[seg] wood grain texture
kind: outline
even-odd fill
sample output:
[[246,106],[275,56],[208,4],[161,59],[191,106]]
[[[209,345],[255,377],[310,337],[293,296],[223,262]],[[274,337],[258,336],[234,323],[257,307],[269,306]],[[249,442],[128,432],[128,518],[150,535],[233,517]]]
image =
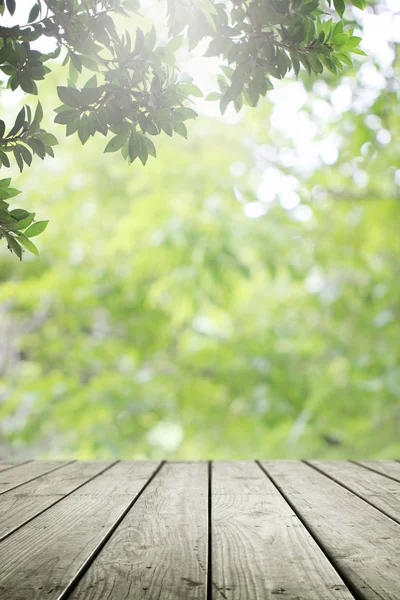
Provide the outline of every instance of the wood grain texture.
[[0,496],[0,540],[44,510],[48,508],[65,496],[113,464],[109,461],[83,461],[72,463],[42,476],[30,482],[8,491]]
[[309,466],[297,461],[262,461],[263,465],[284,494],[289,498],[293,506],[320,544],[328,554],[347,582],[357,590],[359,597],[365,600],[399,600],[400,596],[400,526],[356,496]]
[[342,485],[346,487],[395,520],[400,524],[400,484],[382,475],[349,462],[345,461],[307,461]]
[[167,463],[158,473],[120,524],[70,596],[71,600],[159,600],[206,600],[207,565],[208,477],[206,463]]
[[0,472],[0,495],[5,492],[43,475],[70,463],[71,461],[31,461]]
[[392,460],[390,461],[355,461],[356,463],[365,467],[373,470],[382,474],[386,476],[394,479],[400,482],[400,462]]
[[32,461],[24,460],[3,460],[5,461],[0,461],[0,472],[6,470],[25,464]]
[[112,528],[115,526],[156,469],[158,463],[146,462],[127,463],[123,462],[115,465],[47,510],[0,542],[0,600],[59,600],[69,588],[76,575],[85,567],[85,563],[104,541]]
[[353,597],[318,546],[277,490],[255,462],[215,462],[212,471],[212,564],[213,598],[231,600],[266,600],[281,597],[287,600],[349,600]]

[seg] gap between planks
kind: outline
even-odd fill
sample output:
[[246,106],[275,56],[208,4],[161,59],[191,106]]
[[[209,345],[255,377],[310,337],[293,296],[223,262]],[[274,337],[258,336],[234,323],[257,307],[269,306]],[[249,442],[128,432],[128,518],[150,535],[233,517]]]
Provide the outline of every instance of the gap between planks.
[[[44,474],[40,477],[22,484],[16,488],[5,491],[0,497],[0,527],[2,524],[2,513],[5,512],[7,517],[6,523],[13,519],[17,522],[2,533],[0,529],[0,542],[2,541],[53,506],[54,506],[85,485],[106,471],[119,462],[99,463],[93,462],[92,465],[95,469],[98,465],[98,470],[90,474],[81,476],[82,482],[75,485],[70,486],[70,490],[63,493],[56,493],[56,487],[53,496],[45,494],[40,488],[43,487],[51,489],[57,485],[57,478],[62,477],[67,478],[71,476],[70,472],[74,467],[78,469],[78,475],[82,465],[87,466],[91,463],[82,461],[83,462],[72,462],[63,466],[59,469]],[[20,500],[21,502],[21,508],[17,507]],[[31,490],[36,482],[36,489]],[[29,507],[29,500],[34,503]],[[41,493],[37,495],[37,487]],[[25,516],[21,516],[21,514],[25,511]]]
[[307,528],[320,545],[355,596],[363,600],[400,600],[400,583],[397,565],[400,548],[400,530],[397,523],[322,473],[299,461],[262,461],[262,466]]
[[[378,472],[369,470],[370,478],[369,482],[367,477],[363,477],[363,473],[368,474],[368,470],[364,470],[355,463],[344,461],[322,461],[304,460],[303,462],[356,496],[387,517],[396,523],[400,525],[400,489],[398,485],[395,487],[390,485],[392,480],[386,478]],[[341,465],[344,472],[337,474],[337,467]],[[346,482],[342,477],[347,474]]]
[[[76,461],[29,461],[27,462],[16,466],[10,469],[0,472],[0,496],[5,493],[20,487],[25,484],[35,480],[47,474],[58,470]],[[4,475],[8,480],[1,482]],[[35,474],[33,475],[28,471],[32,469]]]

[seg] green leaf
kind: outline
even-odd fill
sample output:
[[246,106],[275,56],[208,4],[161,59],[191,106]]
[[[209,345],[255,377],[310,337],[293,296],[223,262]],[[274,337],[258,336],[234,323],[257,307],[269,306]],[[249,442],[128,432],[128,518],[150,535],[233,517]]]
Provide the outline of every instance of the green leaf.
[[17,116],[14,125],[8,134],[8,137],[12,137],[18,133],[21,129],[25,121],[25,107],[22,107]]
[[9,188],[9,186],[11,182],[11,177],[9,177],[0,180],[0,189],[5,189]]
[[27,217],[19,221],[17,229],[20,230],[26,229],[32,222],[34,218],[35,214],[36,213],[29,213]]
[[57,88],[57,92],[60,99],[65,105],[70,106],[74,108],[78,108],[82,106],[81,92],[73,87],[59,86]]
[[57,139],[53,134],[46,132],[41,132],[36,135],[36,137],[46,145],[49,146],[53,146],[58,144],[58,140]]
[[33,254],[39,257],[39,252],[37,248],[33,242],[29,239],[23,233],[19,232],[17,234],[18,237],[18,241],[29,251]]
[[28,23],[31,23],[35,21],[38,17],[40,13],[40,4],[38,3],[36,3],[31,9],[29,13],[28,19]]
[[27,140],[27,142],[26,142],[36,155],[37,155],[42,159],[44,159],[46,154],[45,146],[41,140],[33,138]]
[[30,166],[32,162],[32,154],[28,148],[22,145],[19,145],[18,147],[22,158],[27,165]]
[[93,75],[85,84],[83,89],[94,88],[98,87],[97,86],[97,76],[95,75]]
[[20,194],[21,192],[20,190],[10,187],[8,187],[7,192],[7,198],[11,198],[16,196]]
[[14,210],[10,211],[10,215],[15,219],[19,221],[20,221],[30,215],[32,213],[30,213],[24,209],[12,209]]
[[66,125],[67,124],[75,119],[80,114],[78,110],[67,110],[57,114],[54,120],[55,123],[62,124]]
[[192,109],[187,107],[180,107],[178,111],[184,115],[186,119],[196,118],[198,117],[198,113]]
[[357,47],[362,40],[360,37],[356,36],[351,36],[344,45],[344,47],[346,50],[350,50],[353,48]]
[[16,1],[14,0],[6,0],[6,5],[8,10],[11,15],[14,15],[16,8]]
[[201,90],[195,85],[191,83],[183,83],[179,85],[180,89],[187,95],[191,95],[197,97],[203,97],[203,94]]
[[10,167],[10,162],[7,155],[4,152],[0,151],[0,155],[1,163],[8,168]]
[[361,10],[363,10],[365,9],[367,5],[367,1],[365,0],[350,0],[352,5]]
[[18,82],[20,86],[23,91],[29,94],[37,95],[38,94],[38,90],[37,86],[35,82],[29,75],[26,71],[21,71],[18,77]]
[[142,133],[138,132],[137,134],[139,141],[138,157],[144,166],[147,162],[149,153],[145,139],[146,139],[144,135]]
[[72,52],[69,52],[69,55],[71,62],[72,65],[77,72],[80,73],[82,72],[82,64],[80,56]]
[[127,141],[129,133],[128,132],[124,132],[124,133],[119,134],[112,138],[108,143],[104,151],[105,153],[114,152],[118,151],[119,150],[124,146]]
[[207,101],[219,101],[221,97],[221,94],[217,92],[212,92],[208,94],[205,99]]
[[17,241],[12,235],[5,233],[5,236],[7,241],[8,249],[12,252],[17,255],[20,260],[22,260],[22,253],[23,251],[20,245]]
[[175,132],[177,133],[186,139],[187,139],[187,129],[184,123],[180,122],[181,123],[176,123],[176,125],[174,127]]
[[344,0],[333,0],[333,2],[335,9],[339,15],[341,17],[342,17],[345,10],[345,4]]
[[151,139],[150,140],[147,136],[143,136],[144,139],[147,147],[148,153],[150,155],[154,157],[156,157],[156,149],[154,144]]
[[219,56],[226,53],[231,47],[233,43],[229,38],[223,37],[217,37],[212,40],[204,56],[209,57],[215,56]]
[[47,226],[49,221],[47,220],[45,221],[38,221],[33,224],[25,231],[25,235],[30,238],[30,237],[34,237],[40,234],[45,230]]
[[33,121],[34,122],[39,124],[42,121],[43,117],[43,110],[40,101],[39,101],[36,108]]
[[13,150],[14,157],[17,163],[20,172],[22,172],[24,167],[24,164],[21,153],[19,148],[15,147]]
[[130,136],[128,149],[129,157],[130,161],[133,162],[138,157],[140,148],[140,141],[138,135],[136,131],[133,131]]
[[10,223],[12,220],[12,218],[7,210],[1,209],[0,210],[0,222],[4,224]]
[[354,66],[353,65],[351,58],[345,53],[335,53],[336,56],[341,62],[350,67]]
[[180,47],[182,43],[183,39],[183,35],[179,35],[174,38],[169,42],[168,42],[164,48],[167,52],[175,53]]
[[91,134],[91,123],[89,118],[88,115],[84,114],[81,117],[80,122],[78,128],[78,136],[82,144],[84,145],[87,141]]

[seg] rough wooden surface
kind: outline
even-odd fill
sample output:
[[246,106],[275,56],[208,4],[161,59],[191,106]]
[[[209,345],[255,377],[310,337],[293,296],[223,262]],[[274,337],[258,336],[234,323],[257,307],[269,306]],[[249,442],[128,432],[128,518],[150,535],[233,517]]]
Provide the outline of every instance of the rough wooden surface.
[[36,462],[29,462],[17,465],[12,468],[8,468],[2,471],[0,470],[0,495],[6,492],[45,474],[60,468],[69,463],[66,461],[38,461]]
[[349,490],[368,502],[376,508],[396,521],[400,524],[400,484],[372,470],[361,468],[356,464],[351,463],[344,461],[310,461],[310,464]]
[[377,472],[387,476],[399,482],[400,482],[400,461],[355,461],[360,465]]
[[288,499],[297,513],[335,565],[348,585],[364,600],[400,600],[400,579],[399,575],[400,553],[400,526],[367,503],[308,465],[294,461],[281,462],[262,462],[263,465],[281,491]]
[[100,600],[111,597],[121,600],[138,600],[162,598],[168,600],[183,598],[198,600],[206,600],[207,572],[208,476],[206,463],[172,463],[164,466],[158,475],[149,485],[129,512],[89,569],[71,596],[72,600]]
[[400,600],[400,506],[400,470],[396,461],[365,462],[297,461],[159,463],[155,462],[0,462],[0,600],[236,600]]
[[352,596],[339,576],[300,521],[275,487],[255,463],[239,462],[217,463],[212,468],[212,564],[213,598],[227,597],[233,600],[260,600],[277,597],[290,598],[306,598],[310,600],[350,600]]
[[0,495],[0,540],[5,537],[54,504],[113,464],[112,462],[92,461],[81,461],[72,463],[42,476],[18,487],[11,489]]
[[11,461],[1,461],[0,466],[0,472],[6,470],[13,468],[13,467],[28,463],[28,462],[32,462],[27,460],[23,461],[19,461],[15,460],[14,461],[10,460]]
[[153,473],[157,465],[153,463],[119,463],[68,496],[63,500],[50,508],[3,540],[0,544],[0,597],[9,600],[58,600],[69,588],[110,532],[117,524]]

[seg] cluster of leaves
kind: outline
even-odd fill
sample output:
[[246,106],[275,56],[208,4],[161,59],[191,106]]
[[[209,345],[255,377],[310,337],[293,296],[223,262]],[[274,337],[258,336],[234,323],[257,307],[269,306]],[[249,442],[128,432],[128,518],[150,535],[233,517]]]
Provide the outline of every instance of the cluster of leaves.
[[34,237],[42,233],[48,224],[48,221],[34,221],[35,214],[24,209],[18,208],[10,210],[8,200],[19,194],[20,190],[10,187],[11,178],[8,178],[0,180],[0,239],[5,238],[9,250],[13,253],[21,260],[24,248],[37,256],[39,255],[37,248],[30,238]]
[[37,155],[39,158],[44,159],[46,155],[54,156],[52,146],[57,145],[57,137],[41,128],[40,124],[43,118],[43,111],[39,101],[33,116],[29,105],[22,107],[18,114],[12,127],[6,135],[6,126],[4,121],[0,120],[0,166],[10,167],[10,162],[8,154],[12,154],[21,172],[24,168],[24,164],[30,166],[33,158],[33,154]]
[[[93,135],[112,136],[105,145],[105,152],[119,151],[130,164],[138,159],[145,165],[149,156],[156,156],[154,137],[164,133],[171,137],[175,133],[187,138],[186,121],[198,117],[192,106],[193,98],[203,95],[190,76],[179,71],[175,55],[186,35],[190,50],[205,38],[210,41],[205,56],[223,56],[223,74],[218,77],[219,91],[209,95],[207,99],[219,101],[222,113],[231,101],[239,111],[244,102],[252,106],[273,87],[271,78],[283,79],[292,69],[297,75],[302,65],[310,75],[321,75],[325,67],[335,74],[346,65],[351,65],[350,52],[362,53],[357,47],[360,40],[351,29],[343,29],[343,20],[335,22],[319,7],[319,0],[235,0],[231,3],[208,0],[167,0],[169,39],[160,46],[154,27],[145,33],[138,27],[133,41],[128,31],[120,32],[117,26],[119,16],[128,17],[138,13],[141,0],[34,0],[31,5],[27,24],[0,28],[0,69],[7,78],[6,84],[12,91],[20,88],[27,94],[38,94],[37,81],[43,80],[49,72],[48,61],[63,56],[63,67],[68,67],[68,84],[57,89],[62,105],[56,109],[55,123],[66,126],[66,134],[78,136],[83,145]],[[12,152],[20,170],[32,161],[32,155],[53,155],[52,147],[57,143],[56,138],[39,127],[43,113],[39,105],[32,120],[29,107],[22,109],[9,133],[4,137],[5,125],[0,121],[0,160],[3,167],[11,166],[7,154]],[[35,43],[42,35],[55,41],[55,50],[46,54],[36,49]],[[0,0],[0,13],[15,13],[17,0]],[[343,16],[343,0],[335,0],[334,7],[339,16]],[[354,5],[362,8],[366,0],[351,0]]]
[[[224,2],[210,5],[208,21],[203,10],[203,19],[199,14],[199,9],[193,8],[188,0],[180,0],[180,11],[176,10],[176,0],[170,0],[170,28],[175,35],[185,27],[185,20],[189,19],[188,35],[190,44],[194,47],[204,36],[212,38],[205,55],[222,57],[225,63],[221,67],[223,74],[218,77],[219,92],[212,92],[206,99],[220,102],[221,113],[232,102],[238,112],[244,103],[254,107],[273,85],[271,78],[283,79],[292,69],[297,76],[302,65],[310,75],[320,76],[326,68],[335,75],[346,66],[352,66],[350,53],[365,54],[358,48],[361,38],[354,36],[354,29],[344,29],[343,20],[335,21],[320,8],[318,0],[235,0],[229,9]],[[334,2],[336,11],[343,17],[344,4],[342,0]],[[353,0],[353,5],[363,9],[366,5],[366,0]]]

